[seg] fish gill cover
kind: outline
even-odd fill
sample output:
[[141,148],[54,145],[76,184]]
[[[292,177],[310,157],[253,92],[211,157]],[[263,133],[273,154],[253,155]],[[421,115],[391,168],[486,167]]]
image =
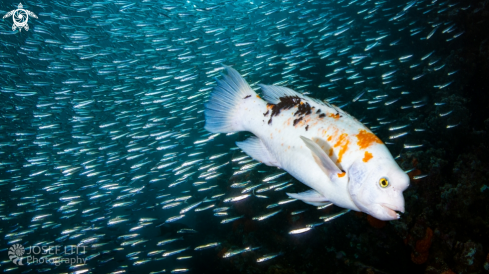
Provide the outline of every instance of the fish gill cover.
[[[21,7],[37,15],[23,31],[13,30],[12,16],[0,20],[0,218],[1,269],[5,272],[132,273],[407,273],[426,270],[430,273],[479,272],[489,268],[487,220],[488,127],[487,104],[488,42],[487,2],[461,1],[376,1],[354,0],[324,1],[313,0],[291,1],[35,1],[21,2],[1,1],[0,10],[2,16]],[[286,86],[298,92],[330,103],[356,117],[379,137],[411,179],[411,187],[405,192],[406,210],[399,221],[383,222],[361,213],[349,212],[328,203],[317,208],[287,197],[285,193],[308,190],[286,172],[255,161],[234,145],[250,134],[213,134],[205,131],[204,107],[224,66],[233,66],[260,95],[259,84]],[[269,120],[281,110],[273,108]]]

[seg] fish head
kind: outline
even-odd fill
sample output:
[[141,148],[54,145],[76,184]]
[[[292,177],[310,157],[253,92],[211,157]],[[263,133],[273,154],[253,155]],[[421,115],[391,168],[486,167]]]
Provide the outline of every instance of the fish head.
[[372,216],[377,219],[386,221],[399,219],[398,211],[404,213],[405,207],[403,192],[409,185],[409,177],[397,164],[389,153],[388,157],[377,157],[376,161],[363,162],[361,159],[354,162],[348,170],[348,189],[350,196],[357,207],[362,211]]

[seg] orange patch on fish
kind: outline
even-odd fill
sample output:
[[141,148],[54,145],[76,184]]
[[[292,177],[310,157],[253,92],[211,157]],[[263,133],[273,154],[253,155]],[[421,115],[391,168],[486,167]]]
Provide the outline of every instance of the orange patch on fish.
[[341,177],[340,178],[345,176],[346,174],[346,172],[342,172],[344,173],[340,173],[336,174],[339,176],[337,177]]
[[338,113],[335,114],[329,113],[328,116],[329,117],[336,119],[339,119],[340,118],[340,114]]
[[372,160],[373,156],[372,153],[370,153],[367,151],[365,151],[365,156],[364,154],[363,162],[368,162],[371,158]]
[[327,132],[331,132],[332,130],[332,135],[333,139],[337,139],[337,137],[339,133],[339,132],[338,128],[337,128],[333,126],[329,126],[327,130],[329,131]]
[[286,121],[287,126],[290,126],[291,120],[293,118],[288,118]]
[[333,155],[333,150],[331,147],[329,150],[329,154],[328,154],[331,158]]
[[256,97],[260,99],[262,98],[257,94]]
[[327,139],[328,142],[332,140],[332,136],[329,136]]
[[376,143],[383,144],[381,140],[374,134],[365,130],[360,130],[360,131],[356,136],[358,140],[357,144],[360,148],[361,149],[365,149],[367,148],[374,143]]
[[338,140],[334,146],[335,147],[339,147],[340,149],[338,154],[338,158],[337,162],[340,163],[341,163],[343,154],[347,151],[349,143],[348,135],[345,133],[344,133],[339,136]]

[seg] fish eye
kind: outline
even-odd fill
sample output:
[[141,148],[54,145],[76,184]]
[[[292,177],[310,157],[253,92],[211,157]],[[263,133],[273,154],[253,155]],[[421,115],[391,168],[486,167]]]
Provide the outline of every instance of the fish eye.
[[387,187],[389,184],[388,180],[385,178],[381,178],[379,181],[379,185],[383,188]]

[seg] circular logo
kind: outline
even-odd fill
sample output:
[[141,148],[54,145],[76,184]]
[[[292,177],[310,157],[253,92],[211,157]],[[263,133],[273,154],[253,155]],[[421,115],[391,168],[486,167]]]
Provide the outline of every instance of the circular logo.
[[28,19],[28,15],[26,11],[23,9],[18,9],[14,11],[13,17],[13,21],[15,25],[19,28],[20,28],[24,27],[27,23]]
[[22,262],[22,257],[25,252],[24,247],[20,244],[15,244],[9,248],[8,252],[9,258],[14,264],[19,265],[23,265]]
[[18,9],[14,10],[11,11],[4,15],[3,18],[4,19],[11,16],[13,17],[13,20],[12,31],[15,31],[18,27],[19,31],[21,31],[23,27],[27,32],[29,29],[29,27],[27,23],[30,15],[31,16],[37,19],[37,15],[30,11],[23,9],[23,5],[19,2]]

